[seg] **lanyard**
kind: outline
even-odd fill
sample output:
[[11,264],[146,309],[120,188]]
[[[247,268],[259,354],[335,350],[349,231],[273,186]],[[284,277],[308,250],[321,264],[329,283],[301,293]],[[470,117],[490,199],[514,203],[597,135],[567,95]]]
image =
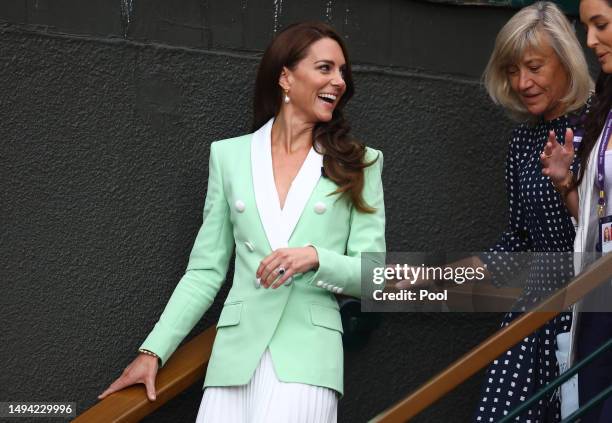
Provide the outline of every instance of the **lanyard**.
[[612,109],[608,114],[599,148],[597,162],[598,169],[597,178],[597,185],[599,189],[598,210],[599,217],[602,217],[605,211],[606,200],[605,195],[605,156],[610,136],[612,133]]

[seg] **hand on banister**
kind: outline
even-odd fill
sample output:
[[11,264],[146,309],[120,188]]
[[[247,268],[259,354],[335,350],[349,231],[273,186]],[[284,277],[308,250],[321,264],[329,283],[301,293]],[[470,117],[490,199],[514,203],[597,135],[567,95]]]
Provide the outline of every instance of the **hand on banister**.
[[150,401],[155,401],[156,397],[155,382],[158,366],[158,358],[141,352],[126,368],[123,372],[120,377],[115,380],[103,393],[98,396],[98,399],[103,399],[109,395],[130,386],[140,383],[144,384],[147,392],[147,396]]

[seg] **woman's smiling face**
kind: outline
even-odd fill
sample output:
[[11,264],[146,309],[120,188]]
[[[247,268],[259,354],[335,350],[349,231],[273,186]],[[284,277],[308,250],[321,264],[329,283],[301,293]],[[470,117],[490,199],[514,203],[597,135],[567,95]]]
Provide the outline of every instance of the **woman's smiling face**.
[[347,88],[344,79],[344,70],[346,66],[344,55],[340,46],[337,42],[329,38],[322,38],[311,45],[306,56],[292,69],[285,68],[281,76],[281,86],[287,90],[293,112],[307,122],[326,122],[331,120],[333,112]]

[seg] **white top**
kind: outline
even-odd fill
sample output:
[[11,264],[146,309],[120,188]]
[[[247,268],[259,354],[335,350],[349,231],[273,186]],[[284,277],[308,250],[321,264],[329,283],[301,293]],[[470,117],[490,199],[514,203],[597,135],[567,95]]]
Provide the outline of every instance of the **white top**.
[[287,247],[294,229],[307,203],[321,176],[321,168],[323,164],[323,156],[312,147],[300,169],[293,181],[286,197],[284,207],[281,209],[273,171],[271,144],[271,134],[274,121],[272,117],[267,123],[254,133],[251,142],[251,154],[252,176],[257,208],[268,240],[272,250]]

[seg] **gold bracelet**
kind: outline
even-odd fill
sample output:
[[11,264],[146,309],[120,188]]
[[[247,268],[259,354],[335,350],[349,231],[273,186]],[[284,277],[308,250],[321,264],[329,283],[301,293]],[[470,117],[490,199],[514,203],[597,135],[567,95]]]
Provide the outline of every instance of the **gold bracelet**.
[[143,354],[155,357],[159,359],[160,357],[155,353],[151,351],[144,349],[139,349],[138,351]]
[[572,170],[569,170],[569,172],[568,176],[561,184],[557,185],[551,180],[551,182],[555,190],[563,197],[564,197],[575,187],[574,178],[574,174]]

